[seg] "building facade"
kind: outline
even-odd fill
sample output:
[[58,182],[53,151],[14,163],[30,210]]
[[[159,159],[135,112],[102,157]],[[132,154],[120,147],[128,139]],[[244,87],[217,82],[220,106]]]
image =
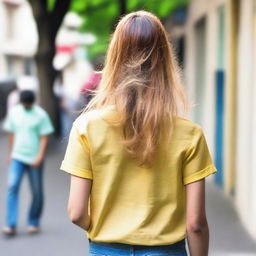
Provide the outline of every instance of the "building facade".
[[0,79],[16,78],[21,75],[30,75],[35,74],[35,66],[33,63],[33,57],[35,54],[38,42],[38,37],[35,23],[33,17],[31,9],[27,1],[23,0],[0,0],[0,22],[1,26],[0,35]]
[[188,15],[184,31],[185,43],[185,57],[184,62],[185,84],[190,100],[193,104],[190,115],[192,119],[201,125],[204,129],[218,172],[214,179],[217,184],[233,199],[238,213],[243,223],[251,235],[256,239],[256,119],[256,82],[256,1],[252,0],[191,0],[188,10]]

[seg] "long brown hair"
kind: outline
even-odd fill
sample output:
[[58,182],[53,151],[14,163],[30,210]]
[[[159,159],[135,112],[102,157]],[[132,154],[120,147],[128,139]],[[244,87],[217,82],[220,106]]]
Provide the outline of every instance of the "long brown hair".
[[186,107],[186,100],[180,82],[177,68],[167,34],[164,27],[156,16],[151,13],[144,11],[138,11],[126,15],[120,20],[112,37],[107,53],[105,65],[101,82],[95,96],[85,110],[100,109],[110,105],[114,105],[117,111],[122,114],[118,124],[123,127],[124,135],[123,143],[130,156],[138,160],[141,165],[151,166],[154,160],[155,154],[159,145],[160,135],[164,131],[164,127],[168,126],[171,133],[174,117],[177,115],[180,102]]

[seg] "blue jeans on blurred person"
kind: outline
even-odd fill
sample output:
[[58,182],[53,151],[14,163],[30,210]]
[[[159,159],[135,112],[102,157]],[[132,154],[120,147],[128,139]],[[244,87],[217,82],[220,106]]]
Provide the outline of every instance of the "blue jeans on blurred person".
[[187,256],[185,245],[185,240],[170,245],[154,246],[133,245],[117,243],[102,243],[89,241],[89,255],[92,256],[148,256]]
[[43,168],[42,164],[38,168],[34,168],[29,165],[22,162],[18,160],[13,159],[10,165],[8,181],[7,200],[7,212],[6,221],[8,227],[16,227],[17,223],[18,211],[18,198],[21,181],[24,174],[27,173],[29,178],[29,182],[31,190],[32,196],[32,200],[28,216],[28,226],[39,226],[39,219],[41,215],[43,204],[43,183],[42,185]]

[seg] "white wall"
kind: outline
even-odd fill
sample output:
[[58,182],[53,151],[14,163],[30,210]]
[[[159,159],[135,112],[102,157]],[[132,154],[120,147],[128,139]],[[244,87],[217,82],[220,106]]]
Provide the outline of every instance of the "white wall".
[[[237,129],[236,140],[236,169],[235,200],[237,211],[240,216],[242,221],[249,232],[256,238],[256,151],[256,47],[256,1],[252,0],[244,0],[240,2],[240,12],[238,48],[238,77],[237,86],[236,125]],[[192,0],[191,3],[186,31],[186,36],[187,44],[185,66],[187,88],[191,99],[195,99],[195,51],[195,25],[198,20],[203,17],[207,18],[206,65],[206,89],[204,97],[204,119],[203,124],[211,151],[214,151],[215,107],[215,74],[217,57],[218,25],[217,13],[218,7],[225,5],[226,22],[225,27],[226,36],[224,61],[226,73],[225,87],[225,118],[224,125],[225,129],[224,154],[224,184],[232,172],[230,172],[230,153],[233,149],[230,148],[232,138],[228,135],[232,127],[229,115],[233,113],[231,94],[235,87],[231,88],[231,82],[235,82],[235,79],[230,79],[237,74],[231,74],[232,57],[230,58],[231,51],[230,49],[231,39],[230,25],[231,0]]]
[[[29,58],[33,57],[37,49],[38,41],[38,36],[35,22],[33,17],[31,8],[28,2],[24,0],[21,0],[17,6],[11,6],[7,4],[0,0],[0,22],[1,26],[0,33],[0,77],[4,77],[8,76],[7,60],[7,56],[12,56],[12,64],[14,72],[14,76],[16,77],[24,73],[24,58]],[[9,32],[11,28],[12,33]]]
[[251,203],[252,213],[251,212],[252,222],[251,233],[256,239],[256,186],[256,99],[256,48],[256,1],[254,1],[254,5],[253,8],[254,12],[253,23],[253,46],[254,44],[253,51],[253,71],[252,98],[252,104],[253,102],[252,109],[255,110],[251,112],[253,112],[252,119],[252,128],[251,130],[253,131],[252,138],[252,168],[252,175],[251,179],[252,189],[252,199]]
[[4,17],[4,5],[1,0],[0,3],[0,28],[1,26],[0,33],[0,79],[5,76],[6,71],[6,67],[3,52],[2,54],[3,43],[5,35],[5,29],[6,25],[5,23],[6,21]]
[[255,211],[256,197],[255,188],[256,184],[255,171],[255,159],[256,155],[255,144],[255,135],[256,131],[255,118],[255,95],[255,58],[254,60],[255,52],[254,48],[255,46],[255,36],[253,36],[253,0],[247,0],[245,1],[241,1],[240,11],[239,46],[238,54],[239,62],[238,70],[239,70],[238,76],[237,109],[237,166],[236,189],[236,204],[240,217],[250,233],[256,237],[256,216]]
[[[206,16],[206,66],[205,75],[206,79],[205,84],[203,113],[203,123],[202,125],[204,129],[209,147],[213,157],[214,157],[215,129],[215,73],[217,65],[217,44],[218,40],[217,38],[218,28],[217,9],[222,5],[227,4],[227,0],[192,0],[190,5],[186,30],[186,43],[185,66],[185,76],[186,86],[190,101],[194,104],[196,104],[195,99],[196,88],[195,81],[195,36],[195,30],[194,28],[197,21]],[[195,115],[193,107],[190,114],[193,119]]]
[[[22,3],[16,7],[8,7],[8,4],[1,4],[4,6],[3,11],[4,9],[5,28],[13,30],[11,38],[5,37],[3,44],[4,48],[3,51],[7,54],[13,54],[21,56],[33,56],[36,52],[38,41],[38,36],[36,27],[31,8],[27,1],[23,1]],[[10,17],[10,9],[12,14]]]

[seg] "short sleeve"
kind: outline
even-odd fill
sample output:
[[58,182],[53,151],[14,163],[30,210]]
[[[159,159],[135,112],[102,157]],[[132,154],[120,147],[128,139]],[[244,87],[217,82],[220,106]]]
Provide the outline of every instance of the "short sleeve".
[[39,130],[39,134],[42,136],[50,134],[54,132],[54,128],[49,117],[47,113],[45,113],[42,117],[41,122],[40,120]]
[[91,167],[90,154],[90,150],[87,138],[85,134],[79,134],[78,130],[75,125],[73,125],[70,133],[69,140],[64,159],[62,162],[61,167],[60,169],[68,173],[82,178],[93,179]]
[[3,129],[8,132],[12,132],[11,133],[15,132],[15,126],[12,116],[11,112],[8,113],[3,125]]
[[198,128],[193,137],[191,145],[187,151],[183,165],[183,181],[184,185],[197,181],[206,177],[216,172],[217,171],[212,161],[206,141],[203,133],[201,128]]

